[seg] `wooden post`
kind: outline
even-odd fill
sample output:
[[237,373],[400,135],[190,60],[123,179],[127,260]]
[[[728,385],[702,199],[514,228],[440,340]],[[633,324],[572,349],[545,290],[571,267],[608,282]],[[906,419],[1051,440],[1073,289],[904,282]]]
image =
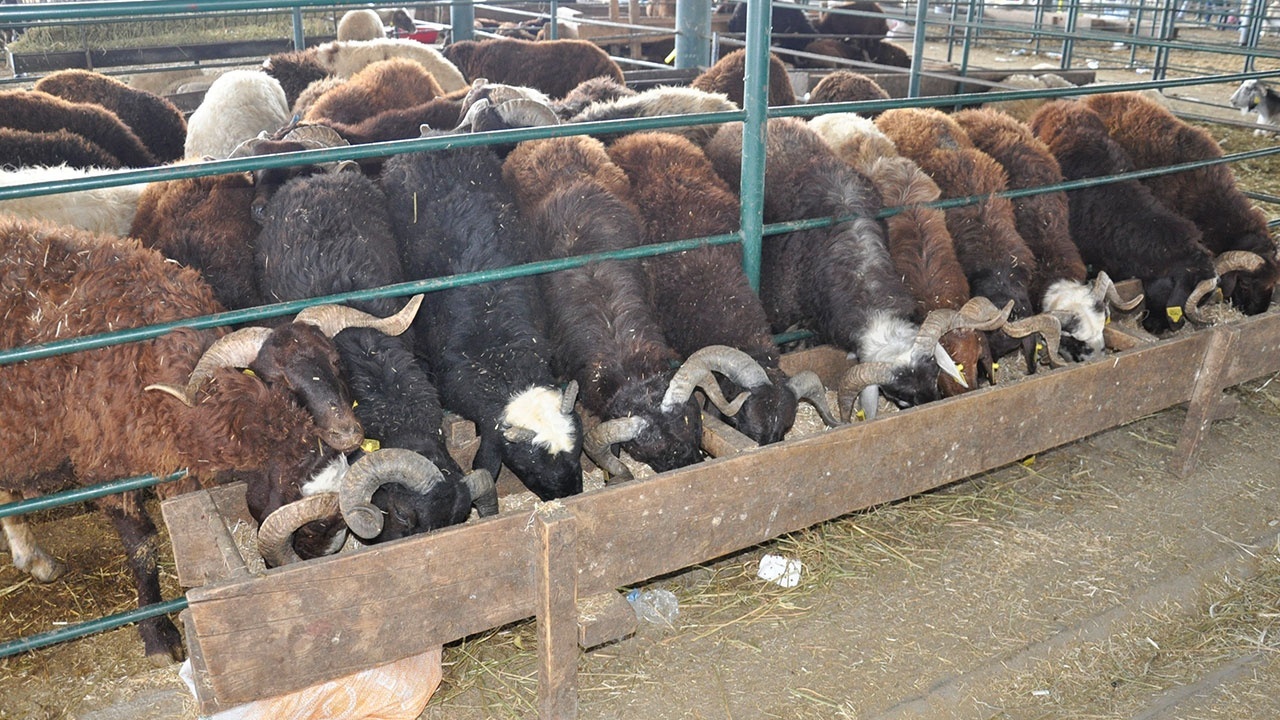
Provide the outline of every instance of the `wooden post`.
[[1236,329],[1224,327],[1214,330],[1197,375],[1182,432],[1174,455],[1169,464],[1170,471],[1180,478],[1188,477],[1195,464],[1201,443],[1212,421],[1221,417],[1223,399],[1221,393],[1226,384],[1226,371],[1229,365],[1230,351],[1239,333]]
[[534,517],[537,536],[536,579],[535,585],[539,667],[538,675],[539,717],[543,720],[571,720],[577,717],[577,692],[576,677],[579,654],[578,642],[576,525],[572,514],[559,502],[543,504]]

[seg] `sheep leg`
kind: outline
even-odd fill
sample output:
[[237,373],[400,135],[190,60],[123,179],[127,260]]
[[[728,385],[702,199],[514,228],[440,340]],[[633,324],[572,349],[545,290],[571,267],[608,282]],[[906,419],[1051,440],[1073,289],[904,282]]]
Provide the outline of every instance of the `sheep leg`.
[[[50,582],[65,574],[67,566],[54,558],[41,548],[26,521],[17,515],[0,519],[11,552],[13,565],[17,568],[27,573],[40,582]],[[0,491],[0,503],[9,503],[21,499],[19,495],[5,491]]]
[[[121,540],[137,589],[139,608],[162,601],[159,584],[157,560],[156,527],[142,506],[141,500],[135,492],[100,499],[96,503],[112,522]],[[151,663],[159,667],[181,660],[184,655],[181,637],[171,620],[166,615],[143,620],[138,623],[146,654]]]

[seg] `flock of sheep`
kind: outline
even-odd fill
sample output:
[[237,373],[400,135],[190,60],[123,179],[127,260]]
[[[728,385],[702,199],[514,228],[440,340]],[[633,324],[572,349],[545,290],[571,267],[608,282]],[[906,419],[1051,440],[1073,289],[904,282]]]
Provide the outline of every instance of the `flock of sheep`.
[[[504,465],[544,501],[582,492],[583,452],[613,480],[630,476],[614,446],[660,472],[700,461],[703,413],[714,413],[760,444],[782,440],[805,401],[831,426],[877,410],[881,396],[902,408],[993,382],[998,359],[1021,351],[1030,369],[1099,357],[1111,306],[1131,311],[1140,299],[1121,300],[1110,279],[1142,279],[1150,331],[1167,333],[1201,317],[1200,303],[1215,289],[1246,314],[1266,311],[1280,268],[1264,217],[1238,191],[1226,166],[1009,200],[993,193],[1221,156],[1217,143],[1142,95],[1108,94],[1046,103],[1026,124],[995,110],[892,109],[873,119],[845,113],[767,123],[764,216],[769,223],[834,216],[835,224],[792,231],[765,240],[759,293],[747,282],[737,245],[710,245],[640,260],[603,260],[540,275],[306,310],[291,321],[226,331],[181,329],[151,340],[0,366],[7,395],[0,412],[0,501],[140,474],[190,470],[174,493],[202,484],[244,479],[265,558],[274,565],[334,552],[350,531],[376,543],[498,512],[493,480]],[[0,202],[0,349],[250,307],[671,241],[738,232],[741,123],[449,149]],[[582,41],[493,40],[432,47],[384,38],[342,42],[268,58],[262,69],[226,72],[187,120],[164,100],[95,73],[65,70],[26,90],[0,91],[0,157],[19,159],[1,182],[8,185],[138,167],[527,126],[736,109],[742,98],[743,53],[730,54],[686,87],[633,91],[601,49]],[[801,326],[858,359],[839,385],[836,414],[815,374],[784,374],[773,334]],[[97,501],[121,534],[143,604],[159,601],[153,527],[134,492]],[[63,571],[17,518],[2,520],[16,566],[47,582]],[[446,409],[474,422],[480,443],[468,471],[448,452],[440,426]],[[869,79],[840,70],[814,89],[820,102],[885,98]],[[182,654],[178,631],[163,616],[139,624],[148,657],[164,663]],[[795,103],[789,83],[771,84],[771,104]],[[933,201],[962,196],[977,201],[940,210]]]

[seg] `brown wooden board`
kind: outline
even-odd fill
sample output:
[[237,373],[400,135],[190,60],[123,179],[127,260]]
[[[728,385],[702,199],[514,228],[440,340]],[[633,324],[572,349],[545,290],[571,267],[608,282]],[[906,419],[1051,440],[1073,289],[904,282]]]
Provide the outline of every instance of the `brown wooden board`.
[[638,622],[634,609],[624,596],[614,591],[609,591],[580,599],[577,608],[579,629],[578,642],[583,649],[590,649],[606,643],[619,640],[635,632]]
[[236,509],[245,507],[246,486],[242,481],[225,486],[179,495],[161,502],[162,516],[170,534],[180,584],[184,587],[195,587],[230,578],[247,576],[248,570],[229,529],[235,522],[246,520],[247,508],[243,514]]

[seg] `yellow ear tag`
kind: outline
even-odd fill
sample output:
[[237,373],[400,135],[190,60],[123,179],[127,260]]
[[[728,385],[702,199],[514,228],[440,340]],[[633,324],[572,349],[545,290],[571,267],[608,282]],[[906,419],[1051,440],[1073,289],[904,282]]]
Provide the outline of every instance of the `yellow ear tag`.
[[1032,467],[1035,463],[1037,456],[1033,455],[1024,459],[1021,464],[1026,467]]
[[864,410],[860,409],[855,412],[855,419],[859,421],[863,421],[866,419]]
[[242,371],[243,374],[253,377],[257,377],[255,372],[248,368],[244,368]]
[[1034,349],[1032,359],[1034,364],[1038,364],[1040,354],[1044,347],[1041,343],[1037,342]]
[[673,64],[676,56],[676,51],[673,49],[669,55],[665,57],[664,62],[667,64]]
[[1171,306],[1166,308],[1166,313],[1169,320],[1176,323],[1181,321],[1183,317],[1183,308],[1176,306]]
[[363,451],[367,453],[372,453],[378,451],[380,448],[380,443],[377,439],[367,438],[359,445]]
[[358,401],[353,400],[352,404],[352,408],[354,409],[358,407]]
[[964,365],[961,363],[955,363],[955,367],[958,373],[963,373],[964,369]]
[[1111,319],[1109,316],[1104,319],[1104,325],[1108,325],[1111,323]]

